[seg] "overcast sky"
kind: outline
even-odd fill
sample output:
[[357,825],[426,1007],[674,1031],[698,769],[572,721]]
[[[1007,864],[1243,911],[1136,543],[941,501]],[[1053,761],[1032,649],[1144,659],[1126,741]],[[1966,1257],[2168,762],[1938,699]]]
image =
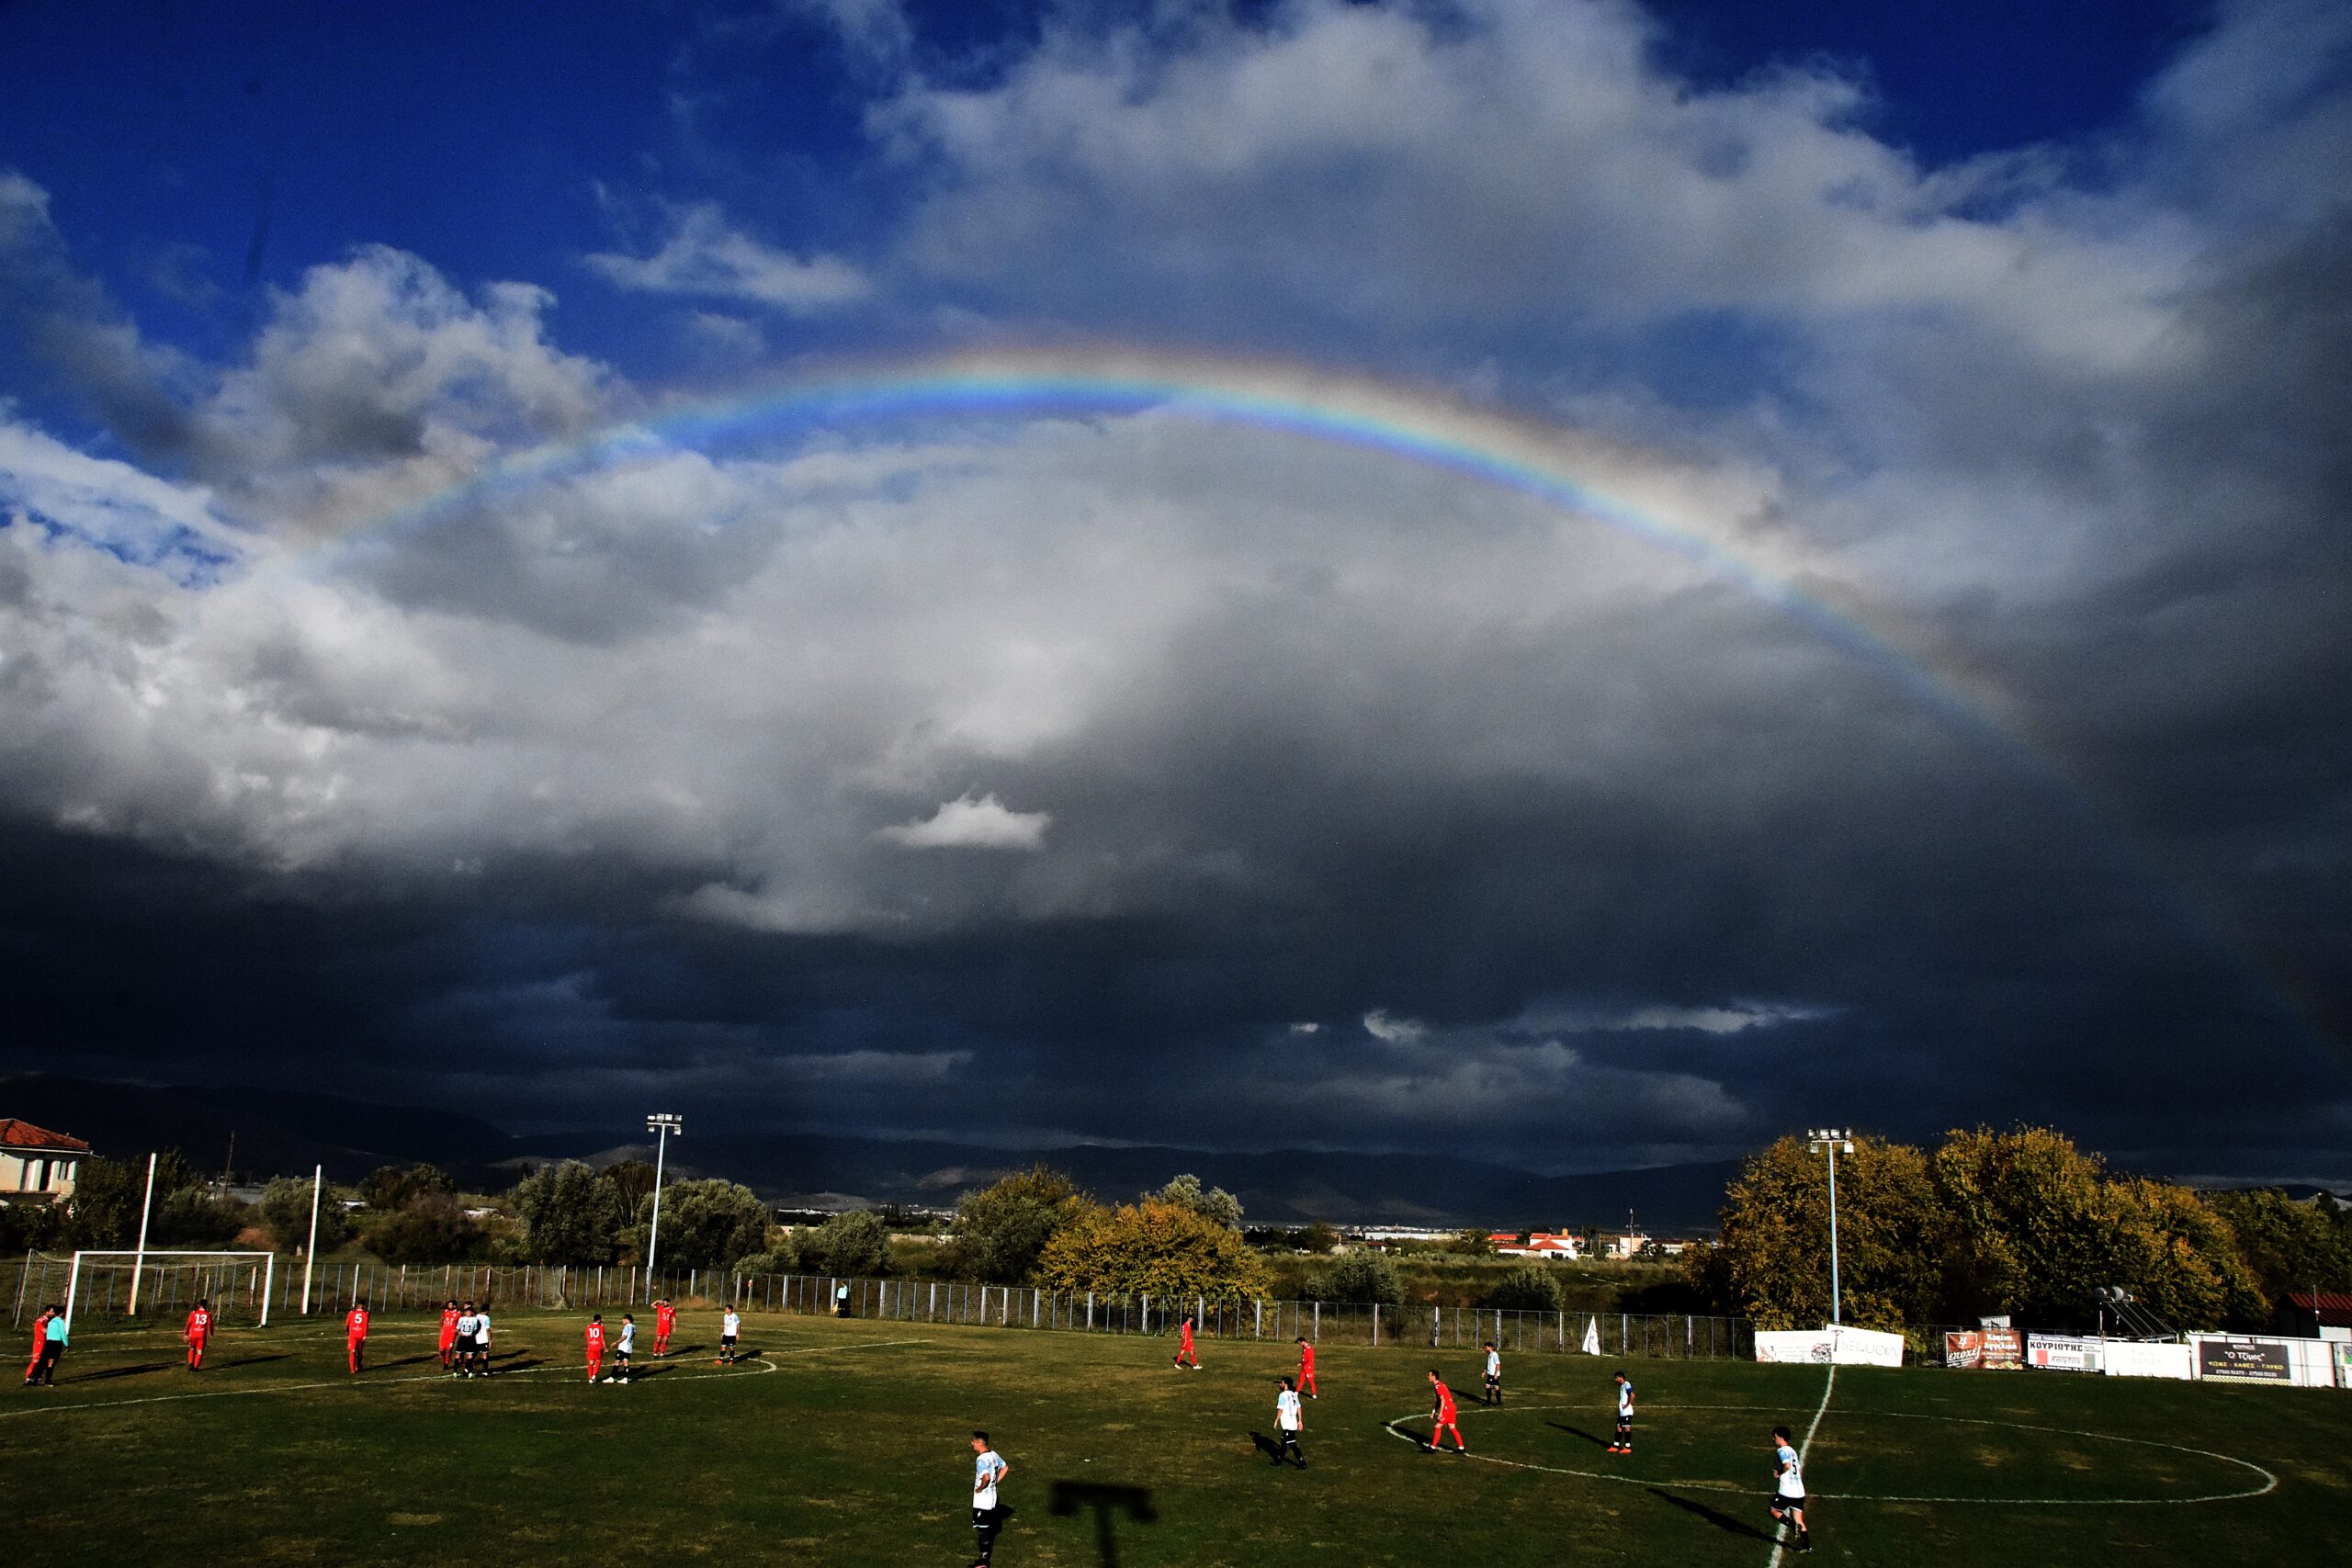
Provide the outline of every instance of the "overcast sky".
[[[2352,1178],[2352,10],[2327,0],[2025,7],[1550,0],[927,6],[873,0],[481,7],[19,4],[0,11],[0,1067],[294,1087],[472,1110],[513,1128],[628,1127],[657,1108],[717,1126],[1255,1147],[1431,1148],[1561,1170],[1718,1156],[1821,1120],[1913,1137],[1978,1121],[2049,1120],[2129,1163],[2174,1174]],[[778,404],[813,377],[914,363],[1100,365],[1104,350],[1203,395]],[[1569,488],[1553,492],[1241,412],[1245,395],[1510,451]]]

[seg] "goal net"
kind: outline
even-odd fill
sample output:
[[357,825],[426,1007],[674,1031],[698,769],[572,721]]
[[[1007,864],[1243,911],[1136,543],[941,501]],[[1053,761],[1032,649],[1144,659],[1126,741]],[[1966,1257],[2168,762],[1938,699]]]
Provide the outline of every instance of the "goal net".
[[64,1305],[69,1329],[80,1332],[137,1322],[179,1324],[198,1300],[206,1301],[220,1325],[266,1325],[275,1285],[275,1257],[270,1253],[150,1249],[143,1253],[123,1250],[83,1250],[66,1258],[37,1258],[29,1269],[17,1315],[27,1322],[44,1304]]

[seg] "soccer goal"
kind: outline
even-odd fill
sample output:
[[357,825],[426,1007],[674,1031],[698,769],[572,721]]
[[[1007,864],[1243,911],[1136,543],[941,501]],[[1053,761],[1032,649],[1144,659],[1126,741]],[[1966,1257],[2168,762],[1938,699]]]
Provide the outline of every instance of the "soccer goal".
[[124,1250],[83,1250],[73,1253],[67,1271],[64,1307],[69,1332],[75,1326],[79,1314],[102,1314],[172,1315],[187,1312],[198,1299],[208,1301],[219,1322],[267,1325],[275,1258],[272,1253],[151,1249],[141,1252]]

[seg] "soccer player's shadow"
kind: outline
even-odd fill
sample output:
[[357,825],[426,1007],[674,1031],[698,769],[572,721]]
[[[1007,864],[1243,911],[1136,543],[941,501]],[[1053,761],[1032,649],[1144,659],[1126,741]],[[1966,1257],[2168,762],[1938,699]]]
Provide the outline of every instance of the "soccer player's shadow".
[[138,1364],[90,1372],[74,1377],[71,1381],[81,1382],[110,1380],[167,1371],[173,1367],[183,1363],[159,1362]]
[[1725,1532],[1756,1540],[1770,1544],[1779,1544],[1776,1537],[1706,1505],[1659,1487],[1646,1488],[1654,1495],[1678,1508],[1702,1519]]
[[673,1345],[667,1354],[673,1357],[696,1355],[712,1347],[700,1343]]
[[1557,1430],[1583,1439],[1596,1447],[1604,1446],[1602,1438],[1575,1426],[1556,1421],[1547,1421],[1546,1425]]
[[637,1382],[662,1374],[675,1370],[676,1364],[653,1361],[636,1365],[631,1368],[628,1381]]
[[1281,1446],[1277,1440],[1253,1429],[1249,1435],[1257,1451],[1266,1456],[1277,1465],[1283,1462]]
[[285,1351],[265,1354],[250,1355],[237,1359],[220,1361],[216,1364],[222,1370],[257,1365],[291,1359],[293,1352]]
[[431,1351],[381,1363],[379,1371],[429,1363],[439,1365],[440,1358],[438,1351]]

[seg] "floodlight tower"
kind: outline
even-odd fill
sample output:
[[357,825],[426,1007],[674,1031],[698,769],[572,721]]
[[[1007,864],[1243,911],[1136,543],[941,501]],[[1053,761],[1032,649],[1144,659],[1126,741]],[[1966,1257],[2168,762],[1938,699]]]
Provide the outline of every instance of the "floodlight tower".
[[1832,1293],[1832,1325],[1841,1324],[1841,1298],[1838,1271],[1836,1177],[1836,1163],[1838,1153],[1852,1153],[1850,1129],[1819,1128],[1808,1132],[1808,1147],[1811,1152],[1826,1152],[1827,1156],[1830,1230],[1830,1258]]
[[654,1300],[654,1268],[658,1252],[658,1234],[663,1160],[668,1137],[683,1134],[683,1116],[672,1113],[654,1113],[648,1117],[647,1129],[657,1137],[656,1184],[653,1194],[653,1205],[650,1227],[646,1270],[649,1303]]

